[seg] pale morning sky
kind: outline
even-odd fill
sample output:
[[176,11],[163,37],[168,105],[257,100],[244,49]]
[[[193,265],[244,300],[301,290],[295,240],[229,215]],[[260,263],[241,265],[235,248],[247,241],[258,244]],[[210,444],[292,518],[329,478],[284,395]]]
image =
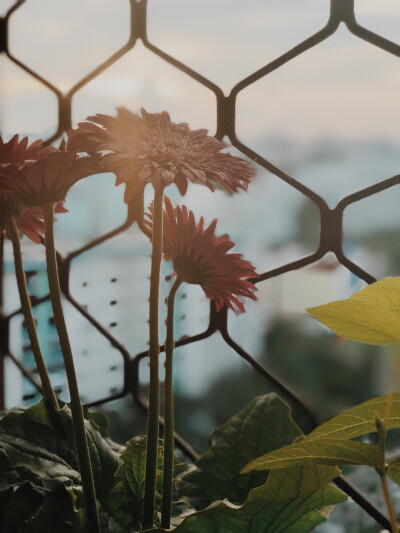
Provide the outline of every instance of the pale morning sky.
[[[397,58],[351,35],[344,26],[329,39],[245,90],[238,98],[237,124],[239,137],[250,143],[277,137],[299,141],[326,138],[338,139],[399,141],[400,71]],[[149,38],[155,44],[221,86],[226,94],[239,81],[324,26],[329,14],[329,0],[251,0],[243,7],[243,2],[235,0],[202,1],[174,0],[149,0],[148,15]],[[129,0],[27,0],[10,20],[10,47],[13,54],[65,91],[127,41],[129,33]],[[75,122],[92,113],[101,112],[113,113],[116,106],[125,105],[136,111],[142,106],[152,111],[169,110],[175,120],[188,122],[193,127],[215,128],[215,100],[212,93],[149,52],[139,42],[135,48],[77,94],[73,101],[73,117]],[[0,128],[6,138],[15,131],[43,136],[54,132],[57,115],[56,102],[53,95],[2,55],[0,59]],[[400,26],[400,2],[396,0],[355,0],[359,22],[390,39],[397,39]],[[13,2],[0,0],[0,13]]]

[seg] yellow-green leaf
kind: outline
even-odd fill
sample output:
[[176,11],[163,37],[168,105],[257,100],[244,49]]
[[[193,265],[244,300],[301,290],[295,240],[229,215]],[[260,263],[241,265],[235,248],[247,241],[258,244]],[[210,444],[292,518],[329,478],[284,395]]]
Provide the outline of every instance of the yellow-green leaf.
[[[377,431],[376,424],[376,415],[381,419],[384,419],[389,396],[379,396],[358,405],[343,412],[320,425],[304,438],[306,440],[313,440],[330,438],[341,439],[351,439],[363,435]],[[400,393],[394,393],[391,399],[390,408],[388,413],[387,424],[388,429],[400,428]]]
[[315,465],[364,465],[376,468],[380,465],[381,450],[378,446],[350,440],[328,439],[320,439],[316,441],[310,441],[304,440],[274,451],[269,453],[250,462],[241,472],[244,473],[254,470],[269,470],[294,466]]
[[351,299],[367,299],[380,304],[387,309],[400,315],[400,277],[389,277],[369,285],[352,296]]
[[388,295],[388,287],[386,283],[382,288],[370,286],[346,300],[335,301],[324,305],[311,308],[306,310],[334,332],[343,337],[370,344],[381,345],[390,344],[400,340],[400,315],[394,305],[394,301]]

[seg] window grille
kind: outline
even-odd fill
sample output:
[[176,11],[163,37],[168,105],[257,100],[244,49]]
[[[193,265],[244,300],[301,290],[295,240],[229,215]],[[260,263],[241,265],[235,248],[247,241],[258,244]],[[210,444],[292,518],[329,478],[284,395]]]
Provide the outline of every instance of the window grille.
[[[50,144],[72,127],[71,104],[74,95],[133,48],[140,40],[146,49],[185,74],[214,94],[216,101],[216,138],[221,139],[227,137],[236,149],[310,200],[318,208],[320,216],[320,230],[319,245],[316,251],[307,256],[262,273],[257,284],[314,263],[332,251],[339,262],[356,276],[368,283],[374,282],[375,278],[348,258],[342,249],[342,230],[343,212],[349,205],[400,184],[400,175],[396,175],[342,198],[334,208],[330,208],[321,196],[276,166],[237,138],[235,122],[237,96],[248,87],[314,47],[319,45],[331,37],[343,23],[353,35],[388,53],[398,57],[400,53],[399,45],[357,23],[354,0],[331,0],[329,20],[324,27],[266,65],[237,83],[227,97],[221,88],[195,70],[181,62],[153,44],[147,37],[146,0],[130,0],[131,30],[129,38],[125,44],[105,61],[85,76],[65,94],[49,81],[30,68],[11,53],[8,43],[9,20],[12,14],[24,4],[26,0],[17,0],[0,19],[0,53],[4,53],[12,62],[50,90],[58,100],[58,123],[56,132],[45,141]],[[147,410],[147,400],[139,390],[139,363],[148,356],[146,352],[135,354],[128,351],[113,333],[107,329],[83,306],[72,295],[69,289],[70,268],[73,261],[82,255],[125,231],[133,225],[140,210],[133,202],[128,208],[127,219],[119,227],[98,237],[80,248],[64,256],[58,254],[61,287],[66,299],[118,352],[123,362],[124,380],[122,389],[88,405],[96,406],[131,394],[140,409]],[[226,310],[217,313],[211,304],[208,326],[204,332],[177,341],[177,347],[202,341],[218,331],[226,343],[290,403],[299,406],[307,414],[311,425],[315,424],[314,414],[294,392],[290,390],[233,340],[229,330]],[[40,391],[40,385],[31,370],[11,352],[9,344],[11,319],[19,314],[20,310],[8,315],[3,314],[0,307],[0,384],[4,381],[3,358],[9,358],[32,385],[33,389]],[[390,529],[390,525],[385,516],[342,476],[334,482],[384,528]],[[177,434],[176,439],[177,445],[191,460],[198,456],[190,445]],[[37,306],[47,301],[49,296],[33,298],[33,305]],[[0,254],[0,264],[3,265],[3,241],[1,241]],[[0,305],[3,298],[3,288],[0,284]],[[0,397],[0,403],[4,404],[4,397]]]

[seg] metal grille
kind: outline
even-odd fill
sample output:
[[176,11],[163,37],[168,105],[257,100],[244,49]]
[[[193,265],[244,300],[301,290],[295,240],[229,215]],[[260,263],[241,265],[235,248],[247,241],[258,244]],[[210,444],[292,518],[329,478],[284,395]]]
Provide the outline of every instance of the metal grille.
[[[329,20],[323,28],[290,50],[236,84],[227,97],[221,88],[191,68],[172,57],[149,41],[146,30],[146,0],[130,0],[131,18],[131,32],[126,44],[72,87],[67,94],[63,94],[58,88],[13,56],[8,47],[8,24],[10,16],[24,4],[26,0],[18,0],[0,20],[0,49],[11,61],[54,93],[58,101],[58,123],[57,132],[45,141],[51,143],[71,127],[71,100],[77,92],[132,49],[139,39],[149,51],[175,67],[212,92],[215,96],[217,104],[217,127],[215,135],[219,140],[227,136],[234,147],[265,169],[309,199],[319,209],[321,224],[319,245],[317,250],[308,256],[263,273],[257,283],[264,281],[311,264],[319,260],[328,252],[333,252],[341,264],[358,277],[368,283],[375,281],[372,276],[350,260],[344,253],[342,247],[342,223],[344,209],[353,203],[399,184],[400,174],[343,198],[334,209],[330,209],[323,198],[238,140],[235,128],[236,99],[240,92],[308,50],[317,46],[335,33],[342,22],[352,34],[396,56],[400,56],[400,46],[358,24],[354,13],[354,0],[331,0]],[[69,288],[69,276],[71,264],[76,258],[123,232],[137,221],[140,225],[141,203],[140,199],[128,206],[127,220],[119,227],[99,237],[77,250],[65,256],[58,255],[61,285],[65,297],[84,318],[119,351],[124,367],[124,383],[121,391],[98,400],[90,405],[99,405],[131,394],[136,404],[143,410],[147,410],[147,398],[139,391],[139,363],[147,357],[147,353],[132,354],[71,295]],[[183,338],[175,343],[178,347],[206,339],[216,332],[220,333],[225,342],[258,373],[262,376],[289,402],[298,406],[307,414],[311,425],[315,425],[315,415],[298,397],[232,339],[229,329],[226,309],[218,313],[211,304],[208,327],[205,332],[189,337]],[[21,312],[18,310],[9,315],[0,314],[0,355],[11,359],[24,375],[40,392],[40,385],[32,374],[9,349],[9,332],[10,320]],[[342,477],[335,482],[383,527],[390,529],[390,525],[386,518]],[[197,453],[177,434],[176,443],[189,458],[196,459]],[[46,296],[31,302],[36,306],[48,300]],[[0,381],[4,380],[3,361],[0,367]],[[1,243],[0,263],[3,263],[3,243]]]

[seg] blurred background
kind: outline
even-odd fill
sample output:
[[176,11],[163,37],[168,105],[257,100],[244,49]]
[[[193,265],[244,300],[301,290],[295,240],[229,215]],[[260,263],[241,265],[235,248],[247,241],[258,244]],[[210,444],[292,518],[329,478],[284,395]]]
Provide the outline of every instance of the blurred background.
[[[322,197],[332,209],[345,196],[399,173],[400,70],[396,56],[353,36],[342,23],[332,36],[239,92],[236,109],[236,131],[239,141]],[[150,51],[140,42],[82,87],[76,85],[126,44],[132,31],[129,0],[26,0],[10,15],[8,35],[10,57],[0,53],[0,132],[5,141],[16,133],[49,140],[58,130],[58,108],[54,88],[65,94],[72,89],[72,125],[95,113],[114,114],[118,106],[153,112],[168,111],[173,122],[187,122],[190,127],[216,131],[216,100],[213,92]],[[228,316],[231,337],[300,396],[322,420],[347,407],[393,389],[398,390],[400,366],[394,347],[372,347],[338,338],[306,314],[305,308],[348,297],[366,284],[339,263],[332,253],[319,261],[260,283],[257,302],[247,302],[245,314]],[[244,4],[240,0],[201,1],[149,0],[147,8],[147,37],[152,44],[219,86],[227,96],[237,83],[323,28],[329,19],[330,0],[253,0]],[[262,273],[312,254],[319,247],[320,215],[316,203],[256,163],[256,175],[248,190],[231,197],[222,191],[213,192],[193,184],[183,199],[172,186],[167,193],[176,202],[183,203],[208,222],[218,218],[217,233],[229,233],[237,248]],[[71,263],[70,288],[72,295],[134,356],[148,349],[147,309],[150,244],[136,225],[76,258]],[[176,429],[199,453],[206,451],[212,431],[256,395],[274,390],[215,333],[211,338],[175,350]],[[343,250],[348,258],[375,278],[400,275],[400,197],[398,185],[350,205],[343,213]],[[123,223],[127,215],[122,186],[115,188],[113,174],[101,174],[78,183],[70,192],[66,203],[69,213],[59,216],[56,226],[57,247],[64,256]],[[69,302],[65,305],[83,401],[88,403],[119,392],[123,386],[123,363],[121,355]],[[358,23],[399,44],[400,8],[399,0],[355,0]],[[186,285],[179,290],[176,309],[177,338],[205,331],[209,321],[209,304],[200,288]],[[68,401],[66,380],[48,301],[34,307],[39,333],[58,394]],[[120,442],[145,431],[145,414],[127,397],[104,405],[113,438]],[[4,405],[29,405],[39,400],[36,390],[8,357],[4,357]],[[353,504],[342,505],[318,531],[375,532],[380,529]],[[24,238],[23,247],[31,294],[39,298],[47,294],[43,249]],[[7,316],[19,307],[10,243],[4,242],[3,311]],[[27,368],[35,369],[21,315],[11,318],[11,351]],[[363,491],[373,490],[374,479],[355,473]],[[145,359],[140,366],[140,385],[146,393],[148,367]],[[0,0],[0,16],[4,16],[15,2]],[[46,80],[48,87],[20,66],[24,65]],[[296,411],[296,420],[306,428],[307,421]],[[163,275],[171,274],[171,265],[165,264]],[[162,288],[166,297],[170,285],[167,280]],[[145,191],[146,202],[151,200],[151,191]]]

